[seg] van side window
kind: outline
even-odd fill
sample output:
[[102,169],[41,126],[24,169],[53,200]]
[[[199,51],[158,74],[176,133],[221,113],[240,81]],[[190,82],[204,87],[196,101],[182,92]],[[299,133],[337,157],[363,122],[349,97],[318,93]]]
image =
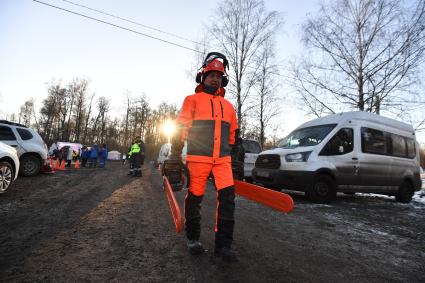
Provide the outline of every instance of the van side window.
[[353,151],[353,129],[349,128],[342,128],[332,137],[324,147],[322,150],[319,155],[329,156],[332,155],[342,155],[350,152]]
[[407,157],[410,158],[414,158],[416,156],[416,152],[415,141],[413,139],[407,138],[406,137],[407,149]]
[[390,134],[391,137],[392,153],[393,156],[402,157],[407,157],[407,148],[405,138],[399,135],[394,134]]
[[16,140],[16,138],[11,128],[6,126],[0,126],[0,139],[1,141],[5,141]]
[[367,153],[386,155],[390,154],[389,153],[388,144],[385,132],[382,131],[369,128],[362,127],[361,130],[361,138],[362,152]]
[[414,139],[399,135],[370,128],[362,127],[361,130],[361,136],[362,152],[376,154],[393,156],[405,158],[414,158],[416,154],[415,140]]

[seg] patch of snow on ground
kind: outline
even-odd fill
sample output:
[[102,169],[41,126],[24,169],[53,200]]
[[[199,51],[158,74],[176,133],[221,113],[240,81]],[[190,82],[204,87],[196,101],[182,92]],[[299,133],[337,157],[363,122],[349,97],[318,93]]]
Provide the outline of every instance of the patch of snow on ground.
[[[425,176],[423,173],[422,183],[422,189],[416,192],[415,193],[412,198],[412,201],[418,203],[425,204]],[[382,198],[390,199],[394,199],[394,197],[385,195],[368,193],[358,193],[358,195],[363,196],[375,197]]]
[[421,174],[422,182],[422,189],[419,191],[415,192],[414,196],[413,197],[413,201],[423,203],[421,204],[425,204],[425,173],[423,173]]
[[413,196],[412,200],[416,202],[421,202],[419,203],[425,204],[425,189],[423,186],[422,189],[419,191],[415,192],[414,196]]

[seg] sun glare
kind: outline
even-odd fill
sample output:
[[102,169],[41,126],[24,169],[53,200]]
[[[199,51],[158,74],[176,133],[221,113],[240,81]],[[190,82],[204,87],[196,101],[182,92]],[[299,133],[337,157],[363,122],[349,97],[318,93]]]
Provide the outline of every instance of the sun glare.
[[175,125],[174,121],[170,120],[166,120],[164,124],[163,125],[163,131],[164,133],[168,138],[169,141],[171,137],[174,133],[176,129],[176,125]]

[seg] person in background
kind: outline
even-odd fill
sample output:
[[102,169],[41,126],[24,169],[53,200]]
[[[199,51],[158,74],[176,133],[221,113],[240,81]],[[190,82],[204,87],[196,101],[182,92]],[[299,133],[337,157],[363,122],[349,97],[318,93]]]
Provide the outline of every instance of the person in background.
[[98,145],[95,143],[91,149],[90,155],[89,158],[89,167],[96,167],[97,165],[97,161],[98,157],[99,149]]
[[80,149],[78,149],[78,151],[73,150],[72,160],[75,162],[79,157],[80,155]]
[[53,156],[55,160],[59,159],[60,151],[58,148],[56,149],[54,149],[53,152]]
[[144,155],[145,149],[144,144],[140,139],[136,139],[136,140],[131,147],[130,152],[129,150],[130,162],[131,162],[130,167],[130,171],[129,175],[132,175],[136,177],[141,177],[142,175],[141,165],[144,163]]
[[54,142],[50,147],[48,152],[51,157],[53,157],[57,158],[58,152],[58,147],[56,142]]
[[106,144],[103,144],[100,150],[99,155],[99,168],[104,168],[106,163],[106,161],[108,154]]
[[127,156],[126,154],[121,154],[122,158],[122,165],[125,165],[126,164]]
[[66,162],[68,152],[68,148],[67,146],[63,146],[60,150],[59,153],[58,158],[59,156],[60,164],[62,164],[64,162]]
[[86,167],[87,161],[90,155],[90,152],[88,148],[84,145],[81,150],[81,165],[82,167]]
[[67,163],[66,167],[71,167],[72,160],[74,151],[73,150],[70,146],[66,147],[68,148],[66,158]]

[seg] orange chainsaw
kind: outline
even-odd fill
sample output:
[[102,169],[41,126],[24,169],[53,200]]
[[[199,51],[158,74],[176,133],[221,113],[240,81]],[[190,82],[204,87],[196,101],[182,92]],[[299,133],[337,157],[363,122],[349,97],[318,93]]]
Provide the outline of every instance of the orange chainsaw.
[[[272,208],[282,212],[288,213],[292,211],[294,204],[292,198],[287,194],[269,189],[263,187],[238,180],[234,180],[235,188],[235,193],[248,199]],[[163,180],[164,189],[166,194],[177,233],[180,233],[183,229],[182,218],[180,208],[175,198],[174,191],[181,190],[184,182],[183,177],[177,179],[175,173],[178,171],[181,175],[181,169],[179,172],[176,163],[170,164],[164,163]],[[173,185],[169,180],[178,181]],[[167,172],[167,165],[172,170]]]

